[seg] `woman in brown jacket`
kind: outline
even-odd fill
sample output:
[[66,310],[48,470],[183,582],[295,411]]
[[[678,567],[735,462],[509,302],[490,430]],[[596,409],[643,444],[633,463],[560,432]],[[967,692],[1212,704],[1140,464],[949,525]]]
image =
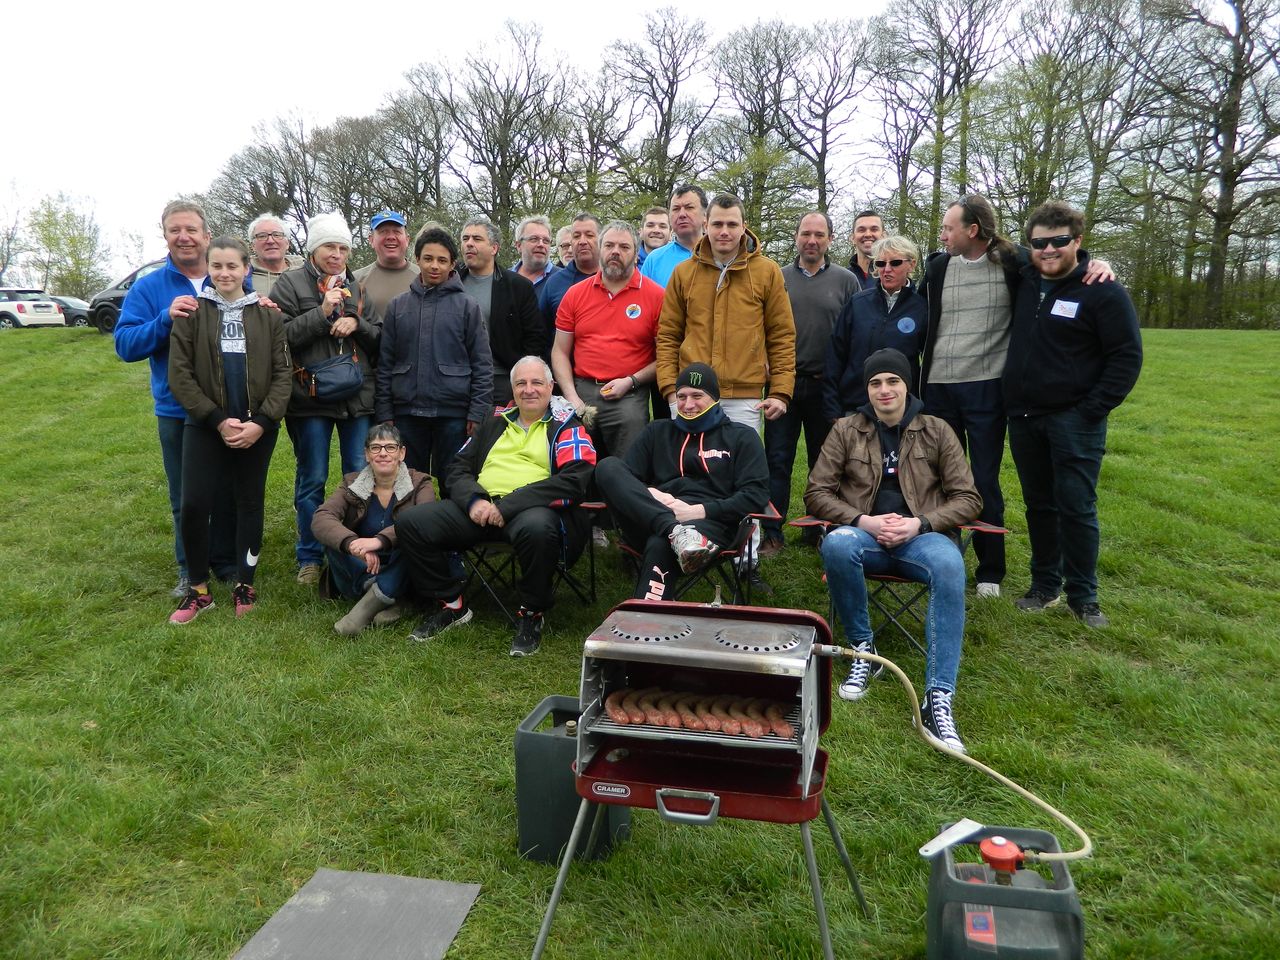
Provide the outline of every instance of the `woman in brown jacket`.
[[369,430],[364,449],[367,465],[361,471],[348,474],[332,495],[314,512],[311,531],[324,548],[332,581],[339,594],[359,600],[350,612],[335,624],[335,632],[353,636],[373,622],[390,623],[400,616],[395,602],[405,589],[405,566],[398,548],[394,520],[404,507],[435,500],[431,476],[404,466],[406,449],[396,427],[382,423]]

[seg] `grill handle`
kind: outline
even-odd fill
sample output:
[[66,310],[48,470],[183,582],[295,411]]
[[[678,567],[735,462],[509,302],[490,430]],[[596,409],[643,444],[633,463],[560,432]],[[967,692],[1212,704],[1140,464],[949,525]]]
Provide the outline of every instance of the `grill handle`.
[[[708,791],[695,791],[671,788],[661,788],[655,794],[657,811],[661,817],[669,822],[700,826],[707,826],[713,824],[718,816],[720,797]],[[665,798],[674,798],[704,801],[710,803],[710,809],[704,814],[669,810],[665,803]]]

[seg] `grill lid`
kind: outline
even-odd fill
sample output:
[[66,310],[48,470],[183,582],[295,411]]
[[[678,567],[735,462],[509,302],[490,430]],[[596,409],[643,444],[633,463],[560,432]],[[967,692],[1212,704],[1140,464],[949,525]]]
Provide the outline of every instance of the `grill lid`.
[[[769,611],[760,610],[757,617],[723,616],[718,608],[683,605],[669,613],[661,609],[615,609],[584,643],[584,655],[594,658],[689,665],[705,668],[800,677],[805,673],[816,637],[812,624],[767,620]],[[654,603],[660,608],[674,605]]]

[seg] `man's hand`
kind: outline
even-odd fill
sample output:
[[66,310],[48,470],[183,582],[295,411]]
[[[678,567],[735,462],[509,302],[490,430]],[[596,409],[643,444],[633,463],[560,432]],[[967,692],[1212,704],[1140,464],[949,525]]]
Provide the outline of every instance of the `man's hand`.
[[473,436],[475,430],[479,422],[467,420],[465,426],[465,434],[469,437]]
[[682,523],[691,520],[704,519],[706,515],[705,508],[702,504],[691,504],[674,497],[669,505],[678,522]]
[[182,295],[175,298],[172,302],[169,309],[169,316],[171,320],[187,317],[198,308],[198,303],[195,297],[190,295]]
[[1115,275],[1108,261],[1089,259],[1082,281],[1086,286],[1096,282],[1110,282],[1115,280]]
[[352,317],[347,317],[343,316],[332,323],[330,330],[330,334],[338,338],[350,336],[357,329],[357,320]]
[[471,506],[468,512],[470,518],[476,525],[501,527],[504,525],[504,519],[495,504],[487,500],[477,500]]
[[647,487],[648,491],[653,498],[664,505],[670,507],[676,502],[676,498],[672,495],[665,492],[655,487]]
[[281,309],[276,302],[265,296],[260,295],[258,303],[265,308],[281,312]]
[[786,402],[776,397],[770,397],[755,406],[757,410],[762,410],[766,419],[771,420],[776,420],[785,414],[788,410],[788,406]]
[[632,381],[629,376],[614,379],[603,385],[600,390],[601,397],[606,400],[613,401],[620,399],[631,391],[632,387]]
[[880,533],[877,537],[878,542],[883,546],[890,548],[901,546],[918,535],[920,528],[920,520],[915,517],[905,517],[895,514],[884,517],[880,527]]

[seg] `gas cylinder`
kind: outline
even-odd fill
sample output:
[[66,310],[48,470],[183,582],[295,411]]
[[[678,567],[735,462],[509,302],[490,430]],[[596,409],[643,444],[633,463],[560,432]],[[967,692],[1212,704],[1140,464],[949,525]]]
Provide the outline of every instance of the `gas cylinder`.
[[[948,846],[932,858],[926,922],[928,960],[1083,960],[1083,911],[1066,863],[1051,861],[1046,863],[1051,879],[1023,865],[1023,851],[1061,852],[1057,839],[1048,832],[1021,828],[986,826],[962,842]],[[976,846],[981,859],[970,861],[956,859]]]

